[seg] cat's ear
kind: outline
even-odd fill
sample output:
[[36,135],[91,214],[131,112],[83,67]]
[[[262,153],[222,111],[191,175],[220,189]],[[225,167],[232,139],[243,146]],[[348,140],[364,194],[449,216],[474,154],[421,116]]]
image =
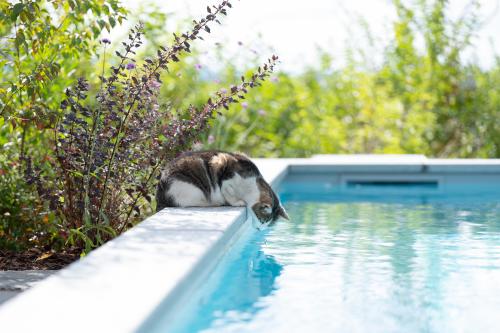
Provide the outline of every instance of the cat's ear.
[[280,206],[278,209],[278,216],[282,217],[287,220],[291,220],[290,219],[288,215],[283,207],[284,206]]

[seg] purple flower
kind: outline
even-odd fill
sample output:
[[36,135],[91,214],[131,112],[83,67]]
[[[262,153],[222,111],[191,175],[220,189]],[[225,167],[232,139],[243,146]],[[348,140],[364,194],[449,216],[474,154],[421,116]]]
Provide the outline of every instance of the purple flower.
[[227,93],[227,89],[225,88],[221,88],[220,91],[221,94],[226,94]]
[[215,141],[215,137],[213,135],[209,135],[208,138],[207,142],[209,143],[207,144],[213,144]]
[[195,65],[196,70],[201,70],[202,66],[202,65],[198,63],[196,64]]
[[261,109],[260,109],[256,112],[261,116],[265,116],[267,113],[265,110]]
[[133,63],[129,63],[126,65],[126,69],[129,70],[131,70],[135,68],[137,66]]
[[246,102],[242,102],[241,105],[243,109],[247,109],[248,107],[248,103]]
[[155,80],[151,80],[150,82],[149,80],[149,86],[154,89],[159,89],[161,87],[161,83],[159,83],[159,82]]
[[110,44],[111,43],[110,39],[106,38],[102,38],[104,39],[101,39],[101,43],[106,44]]
[[278,82],[279,81],[278,77],[274,76],[270,78],[270,81],[273,82]]

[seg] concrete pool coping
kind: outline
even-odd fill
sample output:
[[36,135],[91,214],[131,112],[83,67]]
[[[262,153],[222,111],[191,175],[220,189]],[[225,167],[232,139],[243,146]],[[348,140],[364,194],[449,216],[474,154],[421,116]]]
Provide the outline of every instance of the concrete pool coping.
[[[250,227],[245,208],[219,207],[215,208],[194,208],[184,209],[168,208],[150,217],[122,235],[92,252],[85,258],[56,273],[29,290],[0,306],[0,321],[2,329],[9,332],[58,331],[86,332],[96,330],[106,332],[136,332],[160,304],[170,305],[166,310],[174,312],[177,305],[201,284],[243,230]],[[332,173],[342,176],[369,174],[376,174],[383,177],[419,177],[423,175],[445,176],[451,179],[454,175],[476,177],[490,182],[500,180],[500,160],[456,160],[428,159],[422,155],[322,155],[307,159],[254,159],[265,178],[276,186],[287,174]]]
[[9,270],[11,271],[0,271],[0,304],[4,303],[9,299],[32,287],[38,283],[42,280],[55,273],[55,270],[37,270],[15,271]]

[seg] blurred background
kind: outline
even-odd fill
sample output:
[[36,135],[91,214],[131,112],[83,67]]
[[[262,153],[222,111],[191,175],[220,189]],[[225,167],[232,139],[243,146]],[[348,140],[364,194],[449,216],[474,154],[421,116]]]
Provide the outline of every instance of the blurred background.
[[[333,66],[337,67],[344,64],[346,50],[353,47],[369,47],[372,57],[371,61],[381,65],[384,49],[390,45],[394,24],[398,18],[397,1],[387,0],[313,0],[307,1],[291,0],[278,0],[268,1],[264,0],[242,1],[238,0],[221,27],[216,28],[214,34],[207,43],[198,45],[201,50],[210,51],[210,45],[217,42],[224,43],[226,51],[233,55],[242,53],[239,42],[243,42],[253,51],[264,51],[269,49],[280,55],[283,61],[280,70],[296,72],[318,64],[318,52],[322,50],[329,53],[335,60]],[[474,40],[474,48],[465,53],[468,58],[476,57],[481,65],[490,66],[494,64],[494,53],[499,49],[500,11],[498,0],[480,0],[475,3],[468,0],[456,0],[446,2],[446,17],[451,20],[456,20],[465,15],[476,15],[479,20]],[[133,12],[153,5],[160,11],[169,15],[171,23],[178,23],[191,17],[197,18],[205,12],[205,5],[210,5],[213,1],[202,0],[166,1],[150,1],[148,3],[126,0],[123,4]],[[418,4],[420,1],[401,1],[402,4]],[[418,40],[416,46],[420,48],[424,47],[423,40]],[[367,34],[373,41],[372,45],[368,44]]]
[[[320,153],[417,153],[440,157],[500,157],[499,46],[500,16],[499,1],[378,0],[374,1],[352,0],[270,1],[234,1],[234,7],[221,25],[213,28],[212,34],[197,44],[195,53],[176,74],[183,77],[182,84],[163,86],[163,97],[181,107],[204,100],[208,92],[236,81],[240,74],[255,67],[273,53],[279,55],[281,61],[275,76],[258,91],[252,92],[246,103],[232,107],[214,122],[212,128],[196,147],[244,151],[254,156],[307,156]],[[123,4],[130,9],[130,23],[142,18],[148,25],[148,35],[154,43],[161,43],[165,37],[163,31],[181,30],[190,23],[190,18],[202,15],[209,1],[127,1]]]

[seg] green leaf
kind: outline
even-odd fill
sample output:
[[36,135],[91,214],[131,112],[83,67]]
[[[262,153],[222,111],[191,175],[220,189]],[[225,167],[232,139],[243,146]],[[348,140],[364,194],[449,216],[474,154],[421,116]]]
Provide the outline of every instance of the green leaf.
[[14,5],[12,10],[11,17],[12,21],[16,21],[19,15],[24,8],[24,4],[20,3],[18,3]]
[[104,212],[103,213],[101,210],[100,215],[106,225],[110,225],[110,222],[107,216]]
[[99,26],[101,29],[101,30],[105,28],[105,26],[106,22],[102,20],[98,20],[97,22]]
[[22,29],[19,29],[16,34],[15,43],[16,48],[19,48],[25,42],[25,38],[24,33]]

